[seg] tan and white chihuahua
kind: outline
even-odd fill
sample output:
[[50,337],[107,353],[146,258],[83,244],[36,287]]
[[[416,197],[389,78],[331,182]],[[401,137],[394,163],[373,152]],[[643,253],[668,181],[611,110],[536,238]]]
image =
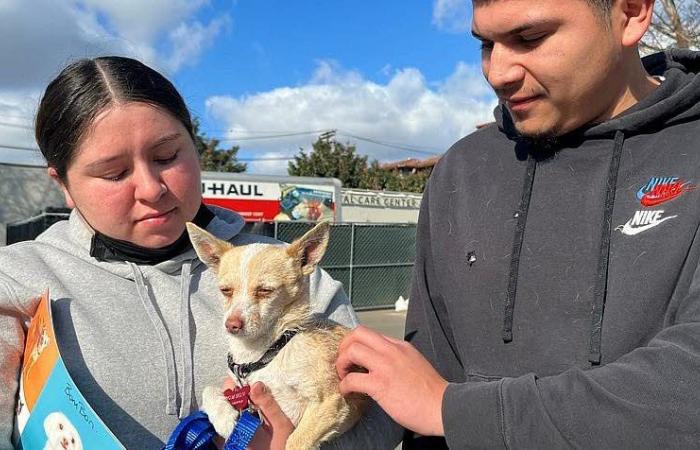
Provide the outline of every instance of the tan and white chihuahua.
[[[288,246],[257,243],[236,246],[215,237],[191,223],[187,224],[188,233],[199,258],[216,273],[225,308],[224,324],[229,353],[229,374],[239,384],[252,384],[260,380],[266,385],[284,412],[296,427],[287,442],[286,450],[318,449],[322,443],[352,427],[360,417],[366,405],[366,398],[359,395],[344,397],[339,393],[339,379],[334,366],[339,344],[349,330],[337,323],[312,316],[309,295],[309,275],[313,273],[324,254],[329,240],[329,225],[324,221]],[[209,386],[204,389],[201,409],[208,415],[217,432],[225,438],[229,436],[238,420],[239,412],[233,408],[218,386]]]

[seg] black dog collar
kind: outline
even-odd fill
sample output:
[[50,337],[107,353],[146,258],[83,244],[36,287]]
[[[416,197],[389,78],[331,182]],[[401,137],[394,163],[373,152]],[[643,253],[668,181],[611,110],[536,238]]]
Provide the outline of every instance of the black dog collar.
[[292,330],[286,330],[272,345],[262,356],[258,361],[250,363],[244,363],[240,364],[235,362],[231,354],[228,354],[228,368],[240,379],[245,379],[252,372],[262,369],[272,361],[279,352],[300,330],[294,329]]

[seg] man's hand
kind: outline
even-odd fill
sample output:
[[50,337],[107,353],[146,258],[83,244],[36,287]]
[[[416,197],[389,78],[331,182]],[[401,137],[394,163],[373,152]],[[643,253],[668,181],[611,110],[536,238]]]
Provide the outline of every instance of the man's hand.
[[[448,383],[441,377],[424,357],[409,343],[385,336],[361,326],[349,334],[340,344],[336,367],[341,380],[340,389],[343,396],[353,392],[361,392],[370,396],[399,424],[420,434],[440,436],[445,435],[442,419],[442,399]],[[367,369],[366,373],[352,371],[357,366]]]

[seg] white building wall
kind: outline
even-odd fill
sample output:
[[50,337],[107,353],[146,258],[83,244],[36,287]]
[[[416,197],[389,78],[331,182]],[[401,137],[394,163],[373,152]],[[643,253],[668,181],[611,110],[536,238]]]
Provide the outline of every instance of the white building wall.
[[413,193],[363,190],[357,189],[342,189],[342,212],[343,222],[380,223],[417,223],[418,216],[422,195]]

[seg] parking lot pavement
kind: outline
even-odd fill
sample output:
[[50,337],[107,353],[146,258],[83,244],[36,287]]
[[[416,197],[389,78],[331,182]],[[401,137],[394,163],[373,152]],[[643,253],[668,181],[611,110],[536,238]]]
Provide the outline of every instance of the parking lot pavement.
[[[373,329],[383,334],[403,340],[406,314],[406,311],[398,312],[391,309],[386,310],[357,311],[358,318],[361,324]],[[401,444],[394,450],[400,450]]]
[[357,313],[360,323],[383,334],[403,340],[406,314],[406,311],[398,312],[391,309],[383,310],[359,311]]

